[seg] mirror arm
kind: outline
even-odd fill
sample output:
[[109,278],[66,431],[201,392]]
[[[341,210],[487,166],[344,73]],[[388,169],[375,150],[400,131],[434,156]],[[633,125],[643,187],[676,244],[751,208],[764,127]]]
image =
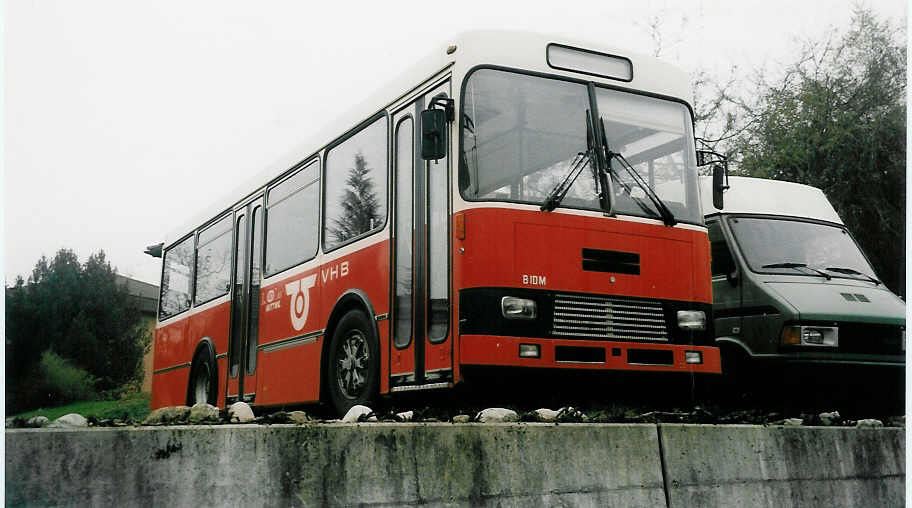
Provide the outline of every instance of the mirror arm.
[[438,106],[442,107],[445,111],[447,123],[455,120],[455,99],[449,98],[442,94],[440,94],[431,99],[427,109],[432,109]]

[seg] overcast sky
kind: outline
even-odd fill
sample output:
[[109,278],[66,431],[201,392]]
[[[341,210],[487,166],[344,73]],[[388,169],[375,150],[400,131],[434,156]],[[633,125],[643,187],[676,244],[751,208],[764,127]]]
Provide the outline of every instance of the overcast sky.
[[[515,29],[567,35],[646,53],[655,48],[647,28],[653,16],[662,19],[664,57],[691,71],[698,67],[723,74],[734,63],[743,71],[792,60],[798,37],[824,37],[829,26],[845,27],[851,17],[852,1],[803,2],[792,0],[734,1],[608,1],[506,2],[466,0],[455,2],[285,2],[185,1],[7,0],[4,7],[3,74],[3,262],[6,282],[11,285],[16,275],[27,276],[41,254],[51,257],[61,247],[73,248],[82,260],[101,248],[122,274],[158,284],[160,261],[141,252],[286,152],[297,142],[312,136],[338,112],[348,108],[457,32],[480,28]],[[881,16],[905,24],[906,0],[866,1]]]

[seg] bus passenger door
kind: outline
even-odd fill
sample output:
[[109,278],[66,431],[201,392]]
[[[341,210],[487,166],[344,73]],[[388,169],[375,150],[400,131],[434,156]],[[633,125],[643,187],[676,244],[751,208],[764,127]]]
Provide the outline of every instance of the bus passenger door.
[[395,182],[392,261],[393,271],[393,291],[390,354],[391,390],[398,391],[410,386],[438,387],[452,380],[452,354],[453,342],[450,338],[450,301],[449,216],[450,170],[449,157],[436,161],[424,161],[421,156],[420,114],[436,95],[450,96],[450,82],[446,81],[394,114],[393,144],[394,148],[393,170]]
[[260,303],[260,288],[262,275],[263,197],[260,196],[235,210],[233,263],[234,267],[232,287],[231,324],[228,356],[227,403],[231,403],[240,400],[251,402],[255,401]]

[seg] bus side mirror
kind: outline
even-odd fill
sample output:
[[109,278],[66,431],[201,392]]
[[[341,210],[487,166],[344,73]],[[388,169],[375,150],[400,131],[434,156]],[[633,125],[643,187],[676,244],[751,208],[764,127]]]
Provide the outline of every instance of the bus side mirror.
[[147,247],[144,253],[157,258],[161,258],[162,256],[163,243],[158,243],[160,244],[151,245]]
[[712,169],[713,185],[713,205],[716,209],[721,210],[723,209],[724,199],[723,192],[729,187],[724,183],[727,179],[726,168],[721,164],[715,164]]
[[420,116],[421,130],[421,155],[423,160],[437,160],[446,157],[446,123],[447,125],[446,112],[442,109],[427,109],[422,111]]

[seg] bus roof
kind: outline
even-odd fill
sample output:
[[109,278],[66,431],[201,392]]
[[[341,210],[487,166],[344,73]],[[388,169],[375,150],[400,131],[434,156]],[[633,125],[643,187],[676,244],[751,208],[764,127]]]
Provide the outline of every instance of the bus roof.
[[791,182],[756,178],[731,176],[729,180],[730,188],[724,192],[724,210],[718,210],[712,204],[712,177],[701,177],[702,202],[705,216],[723,214],[764,214],[808,218],[840,224],[844,223],[822,191],[815,187]]
[[[432,77],[451,67],[456,84],[474,67],[482,65],[512,68],[598,82],[616,87],[670,97],[692,103],[692,93],[689,76],[680,68],[650,56],[561,35],[549,35],[529,32],[494,30],[464,32],[453,37],[385,85],[379,87],[365,100],[353,108],[345,109],[314,136],[303,140],[231,192],[212,204],[166,236],[163,243],[167,247],[210,220],[243,201],[306,159],[317,153],[338,137],[372,115],[386,108]],[[551,67],[547,62],[546,49],[549,44],[558,44],[625,58],[632,63],[632,79],[628,81],[617,80]],[[454,88],[453,93],[458,111],[460,90]],[[448,54],[448,49],[454,46],[456,50]]]

